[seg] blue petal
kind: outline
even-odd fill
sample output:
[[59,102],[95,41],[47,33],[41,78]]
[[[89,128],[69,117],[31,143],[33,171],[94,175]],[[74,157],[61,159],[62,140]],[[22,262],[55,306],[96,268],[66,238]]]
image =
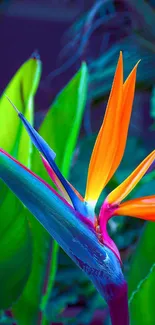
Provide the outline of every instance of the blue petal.
[[88,276],[101,294],[108,301],[120,293],[124,284],[124,279],[119,261],[113,252],[107,247],[100,244],[92,225],[89,220],[83,217],[71,207],[62,200],[56,193],[51,190],[29,171],[20,165],[2,152],[0,152],[0,177],[39,221],[49,233],[72,259]]
[[64,187],[70,198],[72,202],[75,209],[83,214],[87,216],[87,210],[85,205],[77,196],[69,184],[63,176],[57,166],[54,160],[56,156],[55,152],[52,150],[46,142],[31,125],[26,119],[23,115],[24,114],[20,113],[16,107],[8,97],[9,96],[6,96],[9,101],[16,111],[18,115],[26,129],[31,139],[31,140],[35,146],[44,156],[57,176]]

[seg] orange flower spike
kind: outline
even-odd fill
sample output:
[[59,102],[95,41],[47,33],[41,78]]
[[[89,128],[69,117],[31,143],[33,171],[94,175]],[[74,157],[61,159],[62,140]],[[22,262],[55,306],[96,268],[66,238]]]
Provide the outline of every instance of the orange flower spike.
[[110,204],[118,204],[128,195],[141,179],[145,174],[155,159],[155,150],[153,151],[152,151],[128,177],[115,189],[107,196],[106,201]]
[[132,217],[144,219],[144,220],[155,221],[155,195],[151,195],[153,196],[149,196],[138,198],[124,202],[125,203],[120,204],[119,208],[115,211],[115,215],[128,215]]
[[114,161],[106,182],[106,185],[108,182],[114,174],[120,163],[122,159],[124,153],[127,137],[131,114],[134,97],[136,79],[137,67],[140,61],[135,65],[135,66],[128,77],[123,85],[123,90],[122,107],[122,111],[121,109],[122,114],[120,117],[120,123],[119,128],[121,132],[121,136],[119,136],[117,148]]
[[[119,123],[121,112],[121,108],[123,88],[123,65],[122,52],[120,55],[117,66],[112,87],[109,99],[106,110],[105,116],[94,147],[89,166],[85,198],[86,201],[94,201],[94,205],[95,204],[100,194],[106,183],[107,178],[110,171],[115,153],[116,148],[118,139]],[[114,125],[114,119],[117,120]]]

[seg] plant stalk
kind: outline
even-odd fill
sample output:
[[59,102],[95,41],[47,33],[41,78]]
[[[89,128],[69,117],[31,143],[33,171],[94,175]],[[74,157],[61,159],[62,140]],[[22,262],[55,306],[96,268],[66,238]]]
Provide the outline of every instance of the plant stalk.
[[128,301],[128,297],[127,284],[126,286],[126,290],[124,290],[122,294],[118,297],[109,301],[108,303],[111,319],[111,321],[112,325],[129,325],[129,314]]

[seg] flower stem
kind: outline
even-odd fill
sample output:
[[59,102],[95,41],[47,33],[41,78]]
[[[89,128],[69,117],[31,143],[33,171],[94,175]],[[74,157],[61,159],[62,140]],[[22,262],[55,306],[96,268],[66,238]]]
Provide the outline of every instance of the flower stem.
[[53,240],[52,250],[50,258],[50,263],[47,277],[48,277],[44,296],[43,296],[41,305],[42,315],[41,325],[48,325],[51,323],[48,319],[47,321],[46,315],[44,312],[46,308],[48,302],[50,298],[51,294],[54,284],[56,274],[57,270],[57,264],[58,258],[59,246],[57,242]]
[[109,301],[108,306],[109,304],[109,308],[111,319],[112,325],[129,325],[129,313],[128,304],[128,300],[127,287],[126,289],[122,295],[114,299]]

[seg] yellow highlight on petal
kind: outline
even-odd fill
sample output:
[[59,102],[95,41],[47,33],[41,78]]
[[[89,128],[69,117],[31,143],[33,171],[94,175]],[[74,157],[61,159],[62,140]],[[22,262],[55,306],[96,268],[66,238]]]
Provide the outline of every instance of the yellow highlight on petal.
[[124,202],[125,203],[120,204],[119,208],[115,211],[115,215],[121,215],[130,216],[132,217],[144,219],[144,220],[155,221],[155,195],[151,195],[153,196],[149,196],[138,198]]
[[115,203],[113,204],[118,204],[128,195],[141,179],[145,174],[155,159],[155,150],[151,152],[141,163],[130,175],[130,176],[125,179],[121,184],[108,195],[106,200],[107,200],[109,204]]

